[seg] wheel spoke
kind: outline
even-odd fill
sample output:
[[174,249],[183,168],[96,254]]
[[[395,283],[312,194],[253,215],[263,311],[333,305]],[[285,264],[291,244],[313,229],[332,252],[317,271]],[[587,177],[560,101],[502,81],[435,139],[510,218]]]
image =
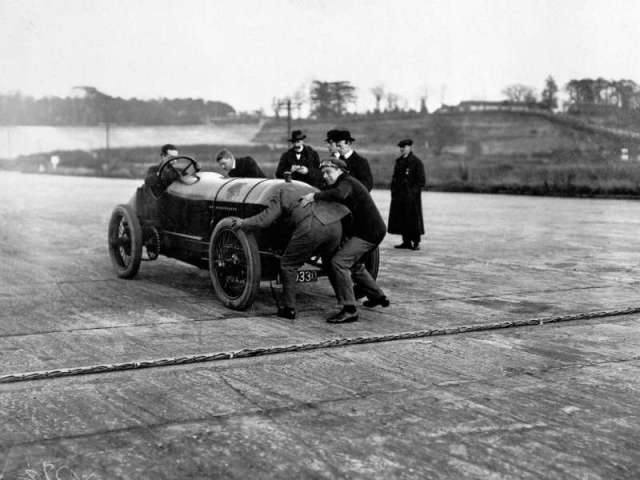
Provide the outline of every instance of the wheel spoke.
[[222,232],[220,236],[216,241],[214,248],[216,263],[216,274],[224,291],[232,298],[236,298],[240,296],[246,287],[247,275],[247,267],[242,248],[235,233],[230,230]]

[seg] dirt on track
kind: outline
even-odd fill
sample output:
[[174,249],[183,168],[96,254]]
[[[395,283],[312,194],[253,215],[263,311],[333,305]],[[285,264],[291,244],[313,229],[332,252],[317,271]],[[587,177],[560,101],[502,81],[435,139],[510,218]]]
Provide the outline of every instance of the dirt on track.
[[[580,476],[587,471],[595,478],[629,478],[638,464],[636,451],[616,441],[620,438],[637,439],[637,419],[638,315],[584,322],[371,345],[206,364],[8,384],[0,386],[0,451],[6,478],[17,478],[29,469],[49,464],[100,478],[193,478],[265,476],[272,478],[325,476],[434,478],[504,476]],[[277,318],[268,284],[263,284],[255,305],[245,313],[227,310],[214,297],[207,272],[163,257],[143,264],[138,278],[128,281],[115,278],[106,249],[106,225],[114,205],[128,201],[139,181],[0,173],[0,374],[152,359],[418,330],[639,306],[640,203],[628,201],[424,193],[423,202],[427,232],[419,252],[393,249],[400,239],[388,235],[381,247],[380,284],[392,300],[390,308],[360,309],[361,321],[347,325],[328,325],[323,319],[336,308],[326,280],[308,286],[300,296],[300,315],[294,322]],[[388,212],[389,192],[373,191],[385,219]]]

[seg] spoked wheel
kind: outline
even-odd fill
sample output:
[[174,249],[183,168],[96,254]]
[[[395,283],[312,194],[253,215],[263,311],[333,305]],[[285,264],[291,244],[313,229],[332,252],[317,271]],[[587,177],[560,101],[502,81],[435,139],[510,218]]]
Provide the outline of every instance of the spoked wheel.
[[261,277],[261,267],[259,253],[255,237],[251,234],[238,229],[234,231],[231,227],[231,218],[225,218],[217,224],[211,236],[209,247],[209,268],[211,280],[216,294],[225,306],[235,309],[244,310],[252,304],[258,291]]
[[123,278],[131,278],[135,276],[139,270],[142,254],[142,230],[138,218],[131,206],[127,205],[119,205],[114,209],[109,223],[108,232],[108,244],[111,260],[118,277]]

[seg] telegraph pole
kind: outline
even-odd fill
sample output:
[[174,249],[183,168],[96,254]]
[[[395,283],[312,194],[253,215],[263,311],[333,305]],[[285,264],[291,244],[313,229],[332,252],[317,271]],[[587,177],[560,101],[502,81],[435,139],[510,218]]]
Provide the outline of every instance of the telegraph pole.
[[279,99],[275,100],[276,109],[275,110],[276,114],[276,118],[278,118],[281,107],[286,107],[287,117],[287,137],[285,138],[290,138],[292,127],[292,102],[291,97],[286,97]]
[[287,138],[290,138],[292,128],[292,124],[291,103],[291,98],[287,97],[286,101],[287,111]]
[[110,119],[111,115],[110,108],[111,107],[110,102],[113,98],[91,86],[77,86],[72,89],[83,93],[86,98],[90,99],[94,107],[100,110],[102,115],[102,119],[105,126],[105,153],[104,164],[105,172],[112,169],[115,165],[110,165]]

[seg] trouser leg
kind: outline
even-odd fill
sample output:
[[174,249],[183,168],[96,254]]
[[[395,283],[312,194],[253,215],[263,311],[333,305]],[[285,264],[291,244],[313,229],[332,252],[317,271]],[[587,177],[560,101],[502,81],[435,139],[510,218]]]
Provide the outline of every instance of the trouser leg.
[[[358,260],[374,245],[357,237],[350,237],[342,246],[331,259],[330,266],[333,276],[333,284],[338,303],[344,306],[356,305],[356,301],[353,290],[352,275],[352,269]],[[363,275],[362,279],[366,281],[366,279]]]
[[307,220],[309,224],[301,225],[299,230],[304,232],[295,231],[281,258],[281,274],[283,286],[283,300],[284,306],[295,309],[298,286],[296,281],[297,271],[313,254],[320,254],[323,258],[323,264],[328,265],[330,256],[336,251],[339,244],[342,232],[341,223],[337,222],[327,225],[323,225],[313,217]]
[[359,263],[352,268],[352,278],[359,286],[359,287],[366,296],[371,299],[384,297],[385,295],[384,291],[379,287],[371,275],[366,269],[363,264]]
[[294,232],[293,236],[282,255],[281,260],[281,276],[283,287],[283,302],[285,307],[295,309],[296,301],[297,285],[296,278],[298,269],[309,259],[313,252],[315,244],[312,238],[308,235],[298,235]]
[[341,222],[336,222],[325,226],[327,233],[325,240],[318,248],[318,254],[321,255],[323,264],[329,281],[337,297],[338,288],[335,275],[334,270],[331,266],[331,262],[333,257],[337,251],[342,237],[342,227]]

